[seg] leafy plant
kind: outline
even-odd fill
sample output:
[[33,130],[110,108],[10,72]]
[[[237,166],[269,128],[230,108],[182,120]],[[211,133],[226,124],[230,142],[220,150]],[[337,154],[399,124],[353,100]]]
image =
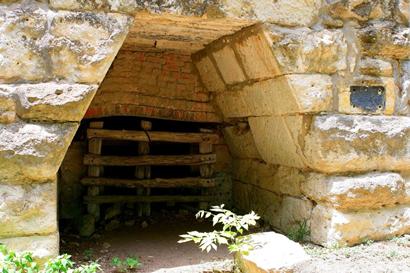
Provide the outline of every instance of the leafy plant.
[[74,267],[75,263],[71,260],[71,256],[66,254],[57,257],[46,262],[44,267],[42,270],[40,267],[34,260],[31,252],[25,252],[21,254],[17,254],[16,252],[10,251],[4,245],[0,245],[0,272],[3,273],[70,273],[95,273],[102,270],[99,264],[95,262],[86,265],[82,265],[78,267]]
[[143,265],[142,264],[137,257],[128,257],[123,260],[122,259],[118,257],[114,257],[111,262],[111,265],[115,267],[118,270],[122,272],[126,272],[130,270],[130,269],[134,269],[138,268]]
[[298,224],[299,225],[289,231],[287,235],[288,235],[288,238],[294,241],[299,242],[304,242],[310,234],[310,230],[307,223],[307,220],[304,220]]
[[231,253],[236,252],[246,253],[253,248],[252,242],[250,241],[249,237],[243,236],[244,231],[249,230],[249,227],[255,226],[260,217],[254,212],[241,216],[236,214],[230,210],[224,209],[224,205],[219,206],[212,206],[210,211],[201,210],[196,215],[197,219],[203,218],[207,219],[212,218],[213,227],[218,225],[222,226],[222,230],[215,230],[211,232],[205,232],[191,231],[186,234],[180,235],[182,239],[178,241],[178,243],[193,242],[199,245],[200,250],[210,252],[212,249],[216,251],[219,245],[227,245],[228,249]]

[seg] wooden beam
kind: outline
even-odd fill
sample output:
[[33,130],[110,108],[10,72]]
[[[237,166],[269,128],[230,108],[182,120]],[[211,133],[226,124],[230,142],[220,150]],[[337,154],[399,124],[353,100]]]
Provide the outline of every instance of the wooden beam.
[[194,165],[211,164],[216,162],[216,154],[198,155],[154,155],[132,156],[104,156],[89,154],[84,156],[83,164],[87,165],[98,166],[147,166],[152,165],[161,166]]
[[203,202],[212,201],[213,196],[179,196],[175,195],[169,196],[137,196],[139,195],[133,196],[127,195],[123,196],[119,195],[102,195],[98,196],[85,196],[83,200],[87,203],[99,204],[112,203],[123,203],[146,202]]
[[197,177],[179,178],[175,178],[165,179],[161,178],[149,179],[125,179],[105,178],[88,177],[81,179],[81,184],[88,186],[92,185],[99,186],[113,186],[117,187],[138,188],[138,187],[145,188],[166,188],[189,187],[196,187],[200,188],[215,187],[216,183],[215,179],[206,179]]
[[201,143],[203,142],[215,144],[219,142],[219,138],[218,134],[210,133],[198,133],[164,132],[148,132],[140,131],[118,130],[92,129],[87,129],[87,136],[89,139],[96,138],[101,138],[118,140],[139,141],[147,141],[145,142],[154,141],[170,142],[181,143]]

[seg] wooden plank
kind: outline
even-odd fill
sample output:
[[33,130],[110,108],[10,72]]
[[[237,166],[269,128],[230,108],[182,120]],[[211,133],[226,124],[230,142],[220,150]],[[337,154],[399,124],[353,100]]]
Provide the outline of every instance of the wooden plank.
[[87,165],[100,166],[147,166],[151,165],[160,166],[190,165],[194,165],[211,164],[216,162],[216,154],[198,155],[155,155],[133,156],[104,156],[89,154],[84,156],[83,164]]
[[90,129],[87,129],[87,137],[92,139],[93,138],[101,138],[118,140],[139,141],[147,141],[145,142],[154,141],[168,142],[183,143],[210,143],[215,144],[219,142],[219,138],[218,134],[210,133],[194,133],[172,132],[162,132],[158,131],[152,132],[122,130]]
[[82,184],[88,186],[92,185],[99,186],[112,186],[119,187],[136,188],[140,187],[145,188],[166,188],[189,187],[193,187],[204,188],[213,187],[217,185],[215,179],[207,179],[196,177],[180,178],[162,179],[164,178],[146,179],[125,179],[105,178],[87,177],[80,180]]
[[119,195],[101,195],[99,196],[85,196],[83,200],[87,203],[97,204],[116,203],[122,203],[145,202],[208,202],[212,201],[213,197],[211,196],[181,196],[173,195],[169,196],[163,195],[165,196],[140,196],[136,195],[136,196],[127,195],[123,196]]

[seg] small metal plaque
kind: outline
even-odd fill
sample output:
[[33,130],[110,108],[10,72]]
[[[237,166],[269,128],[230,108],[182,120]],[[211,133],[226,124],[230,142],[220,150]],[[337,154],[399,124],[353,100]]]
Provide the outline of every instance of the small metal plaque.
[[359,108],[365,111],[371,112],[382,111],[385,109],[385,101],[386,103],[385,88],[382,86],[350,86],[350,101],[351,105],[355,108]]

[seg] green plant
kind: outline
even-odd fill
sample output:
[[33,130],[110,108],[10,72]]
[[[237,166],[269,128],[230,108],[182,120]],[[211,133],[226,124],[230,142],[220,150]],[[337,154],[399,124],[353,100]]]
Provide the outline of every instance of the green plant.
[[48,261],[45,263],[44,268],[40,268],[40,267],[34,260],[31,252],[25,252],[21,254],[17,254],[16,252],[10,251],[4,245],[0,245],[0,272],[3,273],[72,273],[95,273],[102,270],[99,264],[95,262],[86,265],[82,265],[76,268],[74,267],[75,263],[71,259],[71,255],[64,254]]
[[252,211],[251,213],[241,216],[236,214],[229,210],[224,209],[224,204],[220,206],[214,206],[208,211],[201,210],[196,215],[196,219],[203,218],[207,219],[212,217],[213,226],[219,225],[223,226],[221,230],[215,230],[211,232],[205,232],[191,231],[186,234],[180,235],[182,239],[177,242],[182,243],[193,241],[195,244],[199,244],[199,248],[203,251],[210,252],[212,249],[217,251],[218,245],[227,245],[228,249],[231,253],[236,252],[246,253],[253,248],[252,243],[247,236],[243,236],[244,231],[248,230],[250,226],[256,226],[256,221],[260,219],[258,215]]
[[85,259],[90,260],[92,259],[94,251],[94,250],[90,248],[85,250],[84,250],[83,254],[85,258]]
[[310,234],[310,230],[308,226],[307,220],[304,220],[301,222],[295,227],[288,232],[288,238],[294,241],[299,242],[304,242]]
[[134,269],[138,268],[142,266],[142,264],[137,257],[128,257],[123,260],[122,259],[118,257],[114,257],[111,262],[111,265],[115,267],[118,270],[122,272],[126,272],[130,270],[130,269]]

